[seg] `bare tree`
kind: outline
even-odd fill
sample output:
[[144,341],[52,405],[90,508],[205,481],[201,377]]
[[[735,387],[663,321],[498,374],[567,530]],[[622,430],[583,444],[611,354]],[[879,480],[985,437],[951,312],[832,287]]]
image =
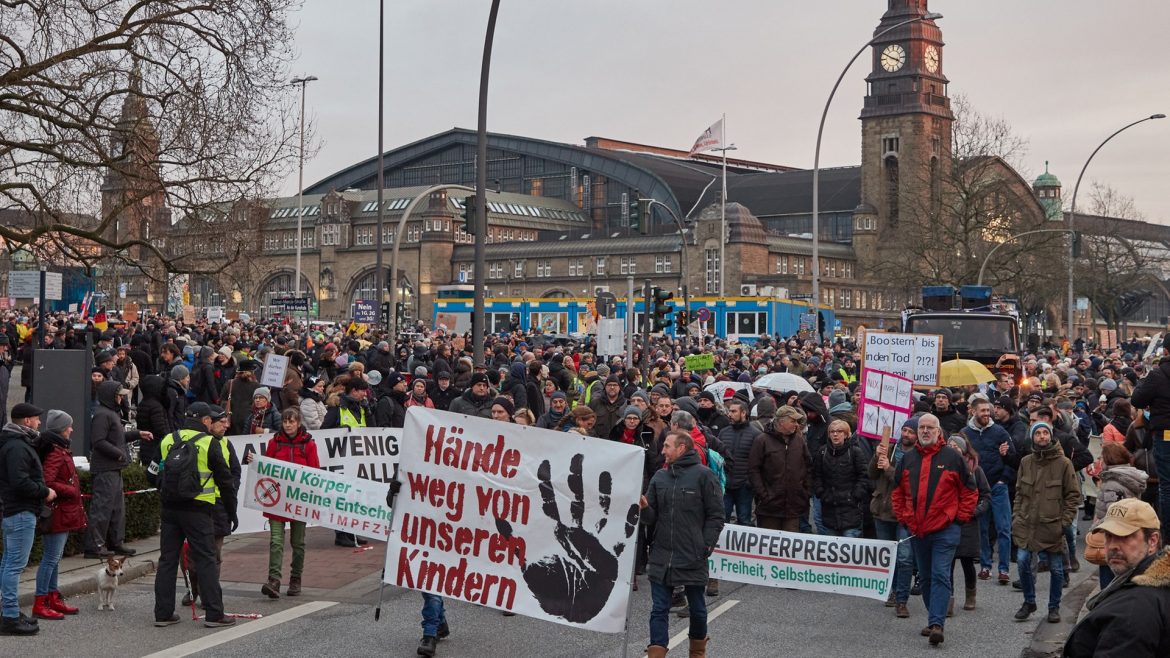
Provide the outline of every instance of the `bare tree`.
[[1011,239],[1023,232],[1051,228],[1026,179],[1017,173],[1028,148],[1027,140],[1015,134],[1006,120],[981,114],[961,95],[951,102],[955,118],[948,161],[937,160],[908,174],[898,226],[897,257],[878,265],[877,276],[889,286],[912,295],[920,286],[976,284],[983,261],[989,257],[983,283],[993,285],[999,293],[1018,297],[1026,308],[1042,304],[1059,280],[1060,267],[1054,267],[1053,258],[1059,258],[1060,233],[1042,233]]
[[[24,221],[0,224],[0,240],[10,249],[54,246],[76,261],[91,266],[108,257],[132,263],[149,272],[216,271],[248,253],[240,239],[213,222],[242,200],[266,197],[297,162],[296,94],[287,85],[294,38],[288,22],[297,0],[219,0],[215,2],[106,0],[0,0],[0,209],[22,213]],[[205,261],[193,244],[162,243],[159,234],[170,228],[171,215],[188,224],[188,235],[201,225],[204,252],[214,240],[218,263]],[[93,221],[77,220],[101,207]]]

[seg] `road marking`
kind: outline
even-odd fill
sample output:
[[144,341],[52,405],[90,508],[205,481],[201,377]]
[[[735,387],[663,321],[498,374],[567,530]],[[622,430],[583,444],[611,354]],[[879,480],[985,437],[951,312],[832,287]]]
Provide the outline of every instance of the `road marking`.
[[241,624],[205,637],[150,654],[143,658],[178,658],[189,655],[236,640],[241,638],[336,605],[334,601],[316,601],[303,604],[245,624]]
[[[740,602],[737,600],[728,600],[709,612],[707,618],[708,624]],[[668,650],[675,648],[688,639],[689,633],[689,628],[680,632],[670,639],[668,646]]]

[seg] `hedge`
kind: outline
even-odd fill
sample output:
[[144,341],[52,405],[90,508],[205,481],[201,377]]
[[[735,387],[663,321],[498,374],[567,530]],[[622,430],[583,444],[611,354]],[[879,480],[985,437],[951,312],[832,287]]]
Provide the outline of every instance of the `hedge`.
[[[161,506],[158,492],[145,493],[125,496],[126,540],[130,541],[156,535],[159,531]],[[122,471],[124,491],[134,491],[152,488],[147,480],[144,467],[137,463],[133,463]],[[64,550],[63,556],[67,557],[81,553],[84,549],[83,530],[71,533]],[[42,553],[42,542],[38,534],[30,555],[29,564],[39,563]],[[87,471],[78,471],[82,493],[87,494],[91,492],[91,473]],[[88,514],[90,499],[84,498],[83,502]],[[0,555],[3,554],[2,530],[0,532]]]

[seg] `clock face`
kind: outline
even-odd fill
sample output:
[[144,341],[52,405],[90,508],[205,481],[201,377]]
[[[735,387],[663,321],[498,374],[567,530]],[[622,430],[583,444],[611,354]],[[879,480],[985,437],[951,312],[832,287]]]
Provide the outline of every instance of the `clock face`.
[[935,46],[931,45],[926,48],[924,59],[927,70],[932,73],[937,73],[939,66],[939,53]]
[[900,70],[904,65],[906,61],[906,51],[901,45],[893,44],[886,47],[882,52],[880,59],[881,66],[888,72],[894,72]]

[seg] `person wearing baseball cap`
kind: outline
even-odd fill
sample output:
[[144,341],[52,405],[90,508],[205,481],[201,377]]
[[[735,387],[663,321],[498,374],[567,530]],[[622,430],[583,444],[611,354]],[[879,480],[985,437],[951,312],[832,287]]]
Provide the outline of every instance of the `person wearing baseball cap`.
[[31,635],[38,632],[38,627],[27,621],[19,608],[18,589],[21,572],[27,563],[35,536],[37,519],[43,504],[56,500],[56,492],[46,485],[41,462],[33,443],[37,440],[43,410],[25,402],[14,406],[11,422],[7,423],[0,433],[0,496],[3,512],[5,550],[0,561],[0,590],[3,594],[2,613],[0,632],[5,635]]
[[1170,552],[1160,550],[1161,542],[1160,521],[1152,506],[1138,498],[1128,498],[1111,503],[1103,520],[1093,528],[1092,533],[1103,533],[1108,565],[1116,577],[1110,585],[1087,601],[1088,613],[1072,630],[1065,644],[1062,655],[1071,658],[1098,656],[1170,656]]

